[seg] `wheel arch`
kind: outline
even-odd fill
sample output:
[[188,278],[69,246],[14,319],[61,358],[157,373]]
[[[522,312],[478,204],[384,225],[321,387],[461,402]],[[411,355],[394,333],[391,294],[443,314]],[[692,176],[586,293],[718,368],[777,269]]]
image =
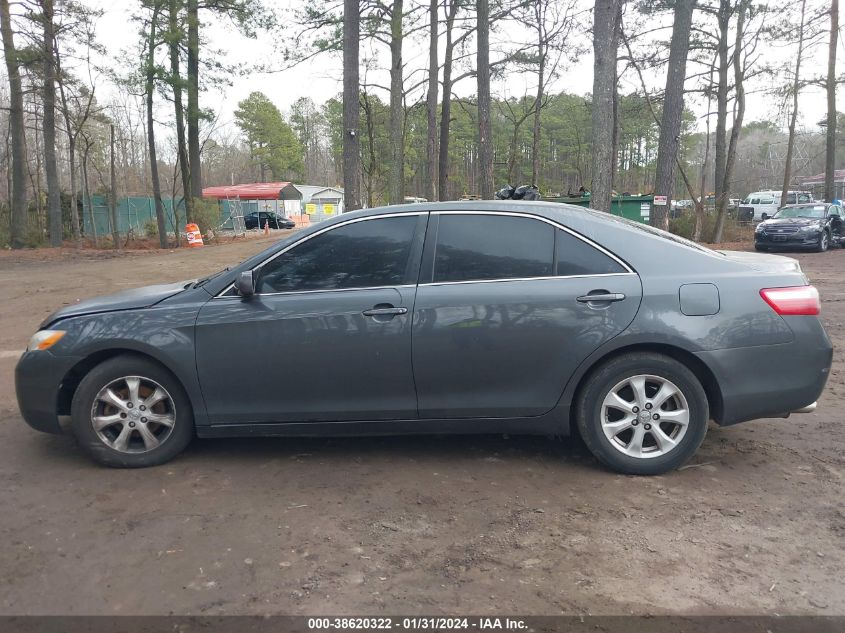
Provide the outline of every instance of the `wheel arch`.
[[718,422],[722,421],[724,408],[721,389],[713,372],[705,363],[691,352],[675,345],[655,343],[636,343],[613,349],[602,355],[590,360],[589,364],[584,367],[573,387],[567,390],[570,433],[577,432],[575,407],[578,399],[578,395],[591,375],[601,366],[614,358],[635,352],[647,352],[663,354],[681,363],[692,371],[701,384],[707,397],[711,418]]
[[115,347],[95,351],[89,354],[77,363],[66,373],[61,382],[57,397],[57,415],[69,415],[73,398],[78,388],[80,383],[87,374],[96,367],[106,361],[119,356],[128,356],[146,360],[154,363],[169,372],[179,384],[191,402],[192,408],[196,411],[198,406],[192,401],[189,391],[184,381],[167,365],[153,355],[139,350],[126,347]]

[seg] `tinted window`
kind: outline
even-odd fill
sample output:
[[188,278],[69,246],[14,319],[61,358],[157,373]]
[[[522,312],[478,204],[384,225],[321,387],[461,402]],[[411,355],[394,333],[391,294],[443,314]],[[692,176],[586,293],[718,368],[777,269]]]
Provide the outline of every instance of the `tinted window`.
[[557,230],[556,257],[557,265],[556,274],[561,276],[578,275],[607,274],[622,273],[626,271],[620,264],[597,249],[563,230]]
[[434,267],[434,282],[541,277],[553,275],[554,227],[538,220],[506,216],[480,215],[442,215],[439,222]]
[[400,285],[404,280],[417,216],[407,216],[363,221],[336,228],[309,240],[276,258],[262,268],[257,285],[258,293],[340,289]]

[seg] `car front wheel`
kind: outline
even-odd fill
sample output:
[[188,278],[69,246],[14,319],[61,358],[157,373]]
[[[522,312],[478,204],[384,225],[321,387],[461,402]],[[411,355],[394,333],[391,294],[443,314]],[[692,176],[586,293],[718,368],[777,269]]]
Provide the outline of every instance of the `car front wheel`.
[[183,450],[193,437],[194,427],[190,403],[178,380],[167,369],[148,359],[132,356],[120,356],[105,361],[93,369],[82,379],[73,398],[71,414],[73,432],[84,451],[97,462],[106,466],[131,468],[153,466],[167,462]]
[[595,457],[613,469],[626,474],[657,475],[677,468],[685,463],[696,451],[705,437],[709,415],[707,397],[698,379],[686,366],[670,357],[653,353],[632,353],[610,360],[591,374],[580,391],[576,404],[576,421],[584,441]]
[[828,250],[829,244],[829,235],[827,231],[822,231],[819,237],[816,247],[816,252],[824,252]]

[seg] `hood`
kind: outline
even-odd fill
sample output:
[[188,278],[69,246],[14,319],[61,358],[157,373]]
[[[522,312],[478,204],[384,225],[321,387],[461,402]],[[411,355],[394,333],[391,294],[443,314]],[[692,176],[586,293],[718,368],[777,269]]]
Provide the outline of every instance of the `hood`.
[[96,313],[143,308],[153,306],[159,302],[183,291],[191,284],[193,279],[174,283],[153,285],[121,291],[116,293],[83,300],[59,309],[44,320],[40,327],[43,328],[55,321],[69,317]]
[[779,273],[788,272],[801,272],[800,263],[794,258],[777,255],[753,252],[720,250],[718,252],[730,260],[742,264],[746,265],[755,270],[762,272],[775,272]]
[[761,223],[765,228],[777,226],[798,226],[796,227],[812,225],[815,226],[823,222],[823,219],[817,218],[791,217],[793,218],[782,218],[768,219]]

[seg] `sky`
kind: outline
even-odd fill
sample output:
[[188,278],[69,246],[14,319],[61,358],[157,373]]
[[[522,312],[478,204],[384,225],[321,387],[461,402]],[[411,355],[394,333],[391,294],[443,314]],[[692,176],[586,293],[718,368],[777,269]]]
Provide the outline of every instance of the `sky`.
[[[275,73],[251,73],[234,78],[232,85],[212,89],[201,97],[201,106],[219,112],[219,126],[231,125],[238,102],[254,90],[263,91],[284,113],[300,96],[310,96],[318,105],[330,98],[339,96],[342,88],[341,60],[339,55],[323,55],[297,67]],[[241,36],[232,28],[219,23],[203,23],[203,33],[211,48],[223,51],[227,63],[248,65],[257,62],[271,63],[280,59],[282,50],[293,43],[296,25],[285,26],[283,21],[283,27],[271,33],[261,31],[255,41]],[[104,14],[97,26],[98,38],[109,52],[105,64],[113,64],[115,59],[132,59],[137,39],[137,27],[130,19],[135,3],[128,0],[87,0],[91,4],[103,9]],[[745,122],[766,119],[784,122],[782,101],[769,93],[777,82],[767,79],[751,81],[748,88]],[[588,45],[586,53],[565,68],[549,87],[550,92],[563,90],[583,94],[590,93],[592,86],[592,54]],[[814,129],[827,112],[823,89],[807,87],[801,94],[799,104],[799,128]],[[536,76],[530,73],[510,73],[505,80],[493,85],[493,94],[519,97],[535,90]],[[402,53],[407,67],[421,69],[427,65],[426,41],[407,41]],[[763,60],[774,64],[789,63],[796,56],[797,44],[763,50]],[[491,48],[505,48],[524,36],[518,29],[508,27],[491,34]],[[810,72],[819,73],[826,67],[827,39],[811,53],[805,67]],[[373,83],[387,85],[387,52],[377,51],[379,69],[368,71],[367,78]],[[287,22],[293,22],[300,0],[277,0],[273,3]],[[687,104],[699,118],[699,129],[703,129],[703,118],[707,105],[697,97],[687,96]],[[631,73],[621,79],[622,92],[639,91],[640,87],[635,75]],[[474,81],[469,79],[455,87],[458,95],[475,93]],[[665,78],[660,75],[648,75],[647,80],[651,89],[661,88]],[[839,58],[845,60],[845,43],[841,36]],[[808,7],[817,6],[825,0],[808,0]],[[363,47],[362,56],[374,55],[373,49]],[[661,37],[668,39],[668,29]],[[113,85],[105,90],[115,92]]]

